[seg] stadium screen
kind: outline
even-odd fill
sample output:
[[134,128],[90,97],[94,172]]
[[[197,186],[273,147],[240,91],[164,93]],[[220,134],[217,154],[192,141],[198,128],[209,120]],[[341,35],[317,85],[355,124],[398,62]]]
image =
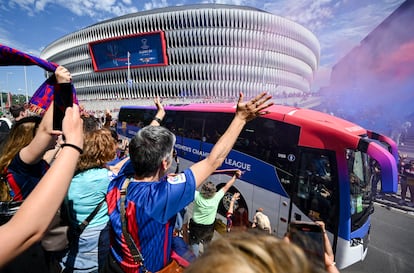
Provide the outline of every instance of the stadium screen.
[[130,66],[132,68],[147,66],[154,66],[167,65],[166,45],[165,44],[164,32],[152,32],[142,34],[118,37],[89,43],[89,48],[92,58],[93,65],[95,71],[102,71],[128,68],[128,55]]

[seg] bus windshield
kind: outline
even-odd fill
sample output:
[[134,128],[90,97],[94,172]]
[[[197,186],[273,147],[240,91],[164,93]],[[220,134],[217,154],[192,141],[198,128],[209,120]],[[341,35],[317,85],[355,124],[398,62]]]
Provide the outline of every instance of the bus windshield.
[[351,232],[360,228],[365,223],[372,210],[372,186],[370,182],[371,173],[370,168],[370,159],[366,154],[356,150],[347,150],[348,176],[349,174],[350,188],[351,228]]

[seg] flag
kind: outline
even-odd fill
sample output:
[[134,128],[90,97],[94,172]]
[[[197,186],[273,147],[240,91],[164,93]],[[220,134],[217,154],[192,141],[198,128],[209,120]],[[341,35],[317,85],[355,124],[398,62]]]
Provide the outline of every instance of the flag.
[[[58,66],[58,64],[36,57],[4,45],[0,44],[0,66],[20,65],[24,66],[31,65],[36,65],[50,72],[54,72]],[[52,75],[36,90],[31,99],[29,103],[29,109],[34,112],[43,115],[53,100],[54,88],[57,84],[55,77]],[[72,84],[73,103],[78,104],[78,101],[76,95],[76,91]]]
[[0,66],[21,65],[37,65],[41,67],[50,72],[54,72],[58,65],[52,62],[47,61],[39,58],[22,52],[4,45],[0,44]]

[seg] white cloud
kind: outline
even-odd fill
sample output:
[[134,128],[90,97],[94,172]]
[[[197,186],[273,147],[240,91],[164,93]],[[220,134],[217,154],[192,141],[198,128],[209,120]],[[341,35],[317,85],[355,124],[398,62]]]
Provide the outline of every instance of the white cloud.
[[[30,15],[43,12],[53,5],[67,9],[76,16],[87,16],[97,21],[136,12],[140,9],[149,10],[178,4],[205,3],[211,3],[241,5],[256,7],[299,23],[313,32],[321,43],[321,65],[332,65],[354,47],[385,18],[405,0],[363,0],[355,1],[343,0],[339,1],[327,0],[230,0],[150,0],[146,1],[130,0],[11,0],[7,2],[0,1],[0,7],[2,11],[18,7],[24,10]],[[0,28],[5,28],[1,24]]]
[[0,29],[0,44],[6,45],[15,49],[25,52],[31,52],[32,55],[39,56],[41,51],[41,49],[37,49],[33,48],[27,46],[27,44],[23,44],[20,42],[12,38],[12,35],[11,35],[5,30],[1,28]]
[[37,0],[39,1],[35,1],[35,5],[36,11],[44,11],[45,8],[47,4],[48,4],[53,1],[49,0]]
[[50,5],[57,5],[70,11],[74,14],[80,16],[88,16],[96,18],[98,20],[109,17],[120,16],[129,13],[137,12],[138,8],[135,6],[131,0],[120,0],[122,1],[114,0],[58,0],[11,0],[10,3],[11,6],[18,6],[23,9],[27,11],[29,15],[33,15],[40,12],[44,12]]
[[318,29],[323,25],[325,20],[332,18],[333,15],[331,2],[330,0],[317,0],[319,1],[308,0],[294,1],[284,0],[277,1],[267,2],[262,5],[265,10],[296,22],[306,27],[312,31],[316,31]]
[[373,1],[369,0],[351,1],[344,0],[342,1],[320,0],[315,1],[311,0],[300,0],[296,1],[284,0],[279,1],[274,1],[264,2],[262,8],[272,13],[294,21],[302,25],[314,33],[320,42],[321,46],[321,65],[327,64],[332,65],[346,54],[362,40],[405,0],[377,0]]
[[[356,46],[374,29],[400,5],[402,1],[394,1],[388,4],[383,1],[373,1],[371,4],[351,7],[344,5],[337,7],[343,9],[348,7],[348,9],[336,14],[334,18],[328,22],[326,24],[324,28],[317,32],[317,36],[321,43],[322,63],[336,61],[346,55],[350,50]],[[329,56],[324,56],[325,53],[329,53]],[[349,2],[350,6],[355,2]]]
[[236,5],[244,5],[248,4],[248,2],[244,0],[206,0],[208,1],[203,1],[203,3],[219,4]]
[[150,2],[146,2],[144,5],[144,10],[150,10],[158,8],[160,8],[164,7],[169,6],[167,0],[163,0],[159,1],[155,0],[151,0]]
[[[4,17],[0,18],[0,44],[11,46],[16,49],[21,50],[25,52],[33,52],[34,55],[38,55],[41,51],[38,49],[30,48],[26,45],[16,40],[13,32],[15,23],[8,19]],[[0,7],[1,12],[7,12],[9,11],[9,7],[4,6],[1,2]]]

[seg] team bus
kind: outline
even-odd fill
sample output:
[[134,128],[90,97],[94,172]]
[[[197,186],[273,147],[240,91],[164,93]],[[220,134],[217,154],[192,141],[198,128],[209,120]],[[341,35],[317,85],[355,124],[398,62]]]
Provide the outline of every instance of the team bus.
[[[351,122],[314,110],[275,105],[268,109],[270,113],[247,123],[221,169],[241,169],[243,173],[223,199],[218,211],[219,215],[225,216],[232,193],[240,192],[241,196],[235,211],[246,211],[251,221],[257,208],[262,207],[271,220],[273,234],[282,237],[287,230],[290,221],[298,220],[305,221],[324,220],[333,247],[338,268],[343,268],[364,259],[367,253],[371,224],[370,216],[374,211],[371,179],[374,165],[380,168],[380,181],[378,186],[384,192],[397,192],[397,147],[390,138],[367,130]],[[180,165],[184,168],[206,157],[232,120],[235,110],[235,104],[190,104],[165,107],[167,114],[162,124],[176,134],[175,147],[180,159]],[[125,106],[119,110],[117,130],[122,137],[131,138],[143,126],[150,123],[155,114],[155,107]],[[230,179],[227,174],[218,174],[210,177],[219,189]]]

